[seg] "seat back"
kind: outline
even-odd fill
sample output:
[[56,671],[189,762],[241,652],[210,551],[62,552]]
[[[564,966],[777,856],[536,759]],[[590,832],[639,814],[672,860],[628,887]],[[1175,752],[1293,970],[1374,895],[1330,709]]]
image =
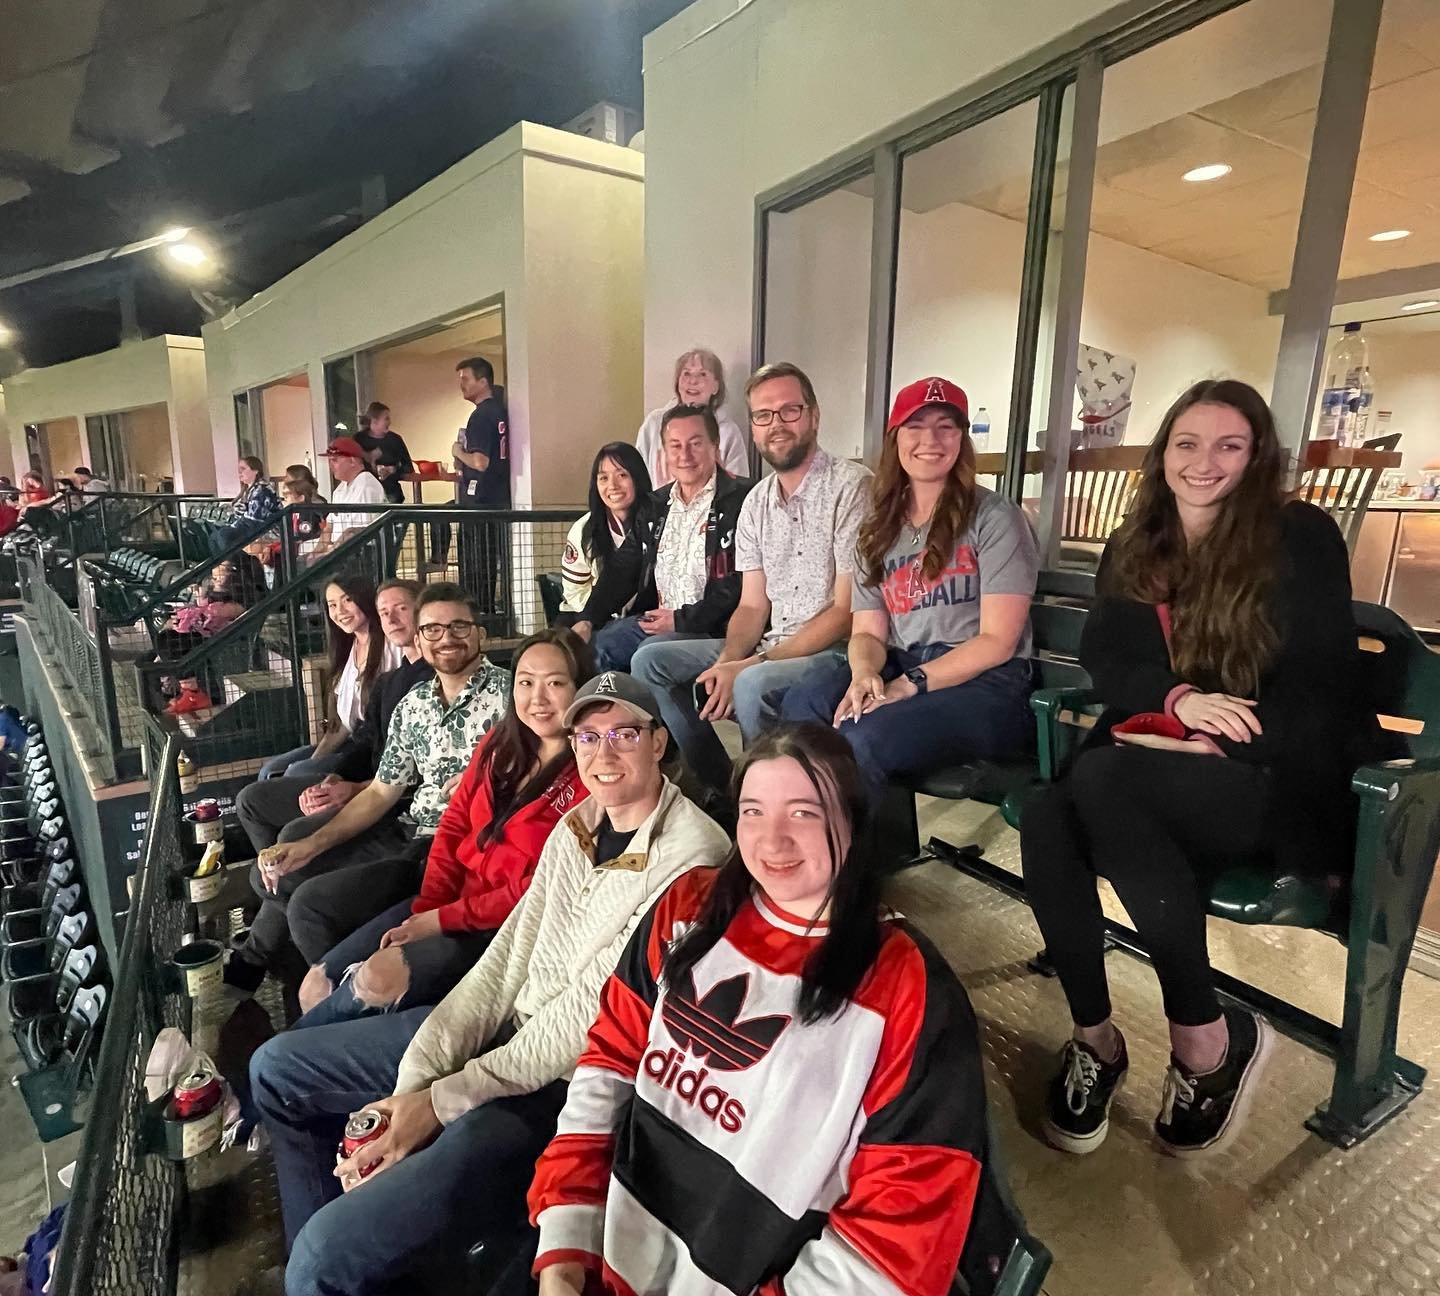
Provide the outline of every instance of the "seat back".
[[1067,571],[1047,571],[1041,573],[1037,583],[1037,597],[1031,608],[1031,625],[1034,644],[1035,686],[1039,688],[1083,687],[1089,684],[1089,676],[1078,663],[1080,644],[1088,608],[1081,600],[1093,597],[1094,579],[1092,574]]
[[58,971],[64,964],[70,952],[77,947],[89,931],[90,917],[87,911],[79,910],[63,918],[50,938],[49,964],[51,968]]
[[70,1085],[72,1092],[78,1089],[101,1027],[108,998],[107,989],[102,985],[80,987],[76,992],[67,1013],[62,1058],[70,1073]]
[[547,572],[537,574],[536,579],[543,606],[546,625],[553,625],[560,613],[564,598],[563,585],[560,575],[554,573]]
[[1418,758],[1440,756],[1440,655],[1430,649],[1396,612],[1374,604],[1355,602],[1354,614],[1360,639],[1362,671],[1367,697],[1387,729],[1397,736],[1410,756]]
[[1349,549],[1353,552],[1364,517],[1383,469],[1379,466],[1334,465],[1313,468],[1303,474],[1298,498],[1315,505],[1331,515],[1339,528]]
[[55,1004],[57,1012],[68,1013],[77,993],[90,977],[98,961],[96,946],[91,944],[70,949],[56,980]]
[[1071,451],[1065,485],[1065,499],[1061,522],[1061,541],[1102,544],[1123,520],[1132,502],[1140,474],[1135,464],[1136,448],[1120,446]]
[[1010,1192],[993,1125],[987,1116],[986,1146],[977,1196],[953,1289],[954,1296],[1037,1296],[1052,1261],[1051,1253],[1030,1231]]

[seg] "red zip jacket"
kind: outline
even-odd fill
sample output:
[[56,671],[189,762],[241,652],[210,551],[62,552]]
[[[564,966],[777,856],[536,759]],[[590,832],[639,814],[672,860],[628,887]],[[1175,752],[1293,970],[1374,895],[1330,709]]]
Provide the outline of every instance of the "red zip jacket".
[[488,734],[477,748],[440,821],[432,840],[420,892],[411,909],[416,914],[437,909],[443,932],[485,931],[499,928],[529,886],[544,843],[560,817],[589,796],[572,761],[543,793],[518,809],[506,824],[501,837],[480,848],[477,838],[494,816],[491,783],[484,765],[491,739]]

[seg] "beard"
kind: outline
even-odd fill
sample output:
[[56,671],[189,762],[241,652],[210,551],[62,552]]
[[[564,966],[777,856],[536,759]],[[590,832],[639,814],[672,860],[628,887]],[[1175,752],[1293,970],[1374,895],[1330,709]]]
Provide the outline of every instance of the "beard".
[[796,434],[794,439],[787,448],[771,450],[768,445],[759,449],[761,456],[772,469],[782,472],[791,470],[802,464],[817,440],[812,430],[804,435]]

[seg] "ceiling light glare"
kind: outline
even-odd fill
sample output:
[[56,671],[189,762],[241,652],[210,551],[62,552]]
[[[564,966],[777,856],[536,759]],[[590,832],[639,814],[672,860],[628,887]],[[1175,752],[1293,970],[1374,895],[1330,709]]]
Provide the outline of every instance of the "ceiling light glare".
[[0,320],[0,346],[7,346],[14,341],[16,335],[13,329],[4,322]]
[[176,262],[187,267],[196,267],[205,263],[209,258],[205,250],[192,242],[183,241],[167,245],[166,252]]
[[167,244],[179,243],[187,238],[190,232],[189,228],[176,226],[167,229],[159,235],[160,240]]
[[1375,233],[1369,236],[1369,241],[1376,242],[1387,242],[1400,240],[1410,236],[1411,231],[1407,229],[1393,229]]
[[1403,312],[1415,312],[1433,309],[1440,306],[1440,299],[1425,299],[1404,304],[1401,308]]
[[1199,166],[1185,172],[1181,177],[1183,181],[1194,183],[1201,183],[1217,180],[1232,173],[1232,166],[1222,163],[1214,163]]

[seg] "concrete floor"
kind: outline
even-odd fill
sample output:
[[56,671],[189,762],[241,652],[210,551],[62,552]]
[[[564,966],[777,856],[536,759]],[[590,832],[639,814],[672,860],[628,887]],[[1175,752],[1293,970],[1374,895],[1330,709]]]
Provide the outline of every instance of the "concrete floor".
[[0,1140],[0,1254],[14,1254],[55,1203],[66,1199],[68,1192],[56,1179],[57,1172],[78,1157],[82,1133],[78,1132],[47,1146],[40,1145],[20,1090],[9,1080],[21,1070],[21,1062],[7,1025],[0,1037],[0,1075],[5,1080],[0,1090],[0,1128],[6,1132]]

